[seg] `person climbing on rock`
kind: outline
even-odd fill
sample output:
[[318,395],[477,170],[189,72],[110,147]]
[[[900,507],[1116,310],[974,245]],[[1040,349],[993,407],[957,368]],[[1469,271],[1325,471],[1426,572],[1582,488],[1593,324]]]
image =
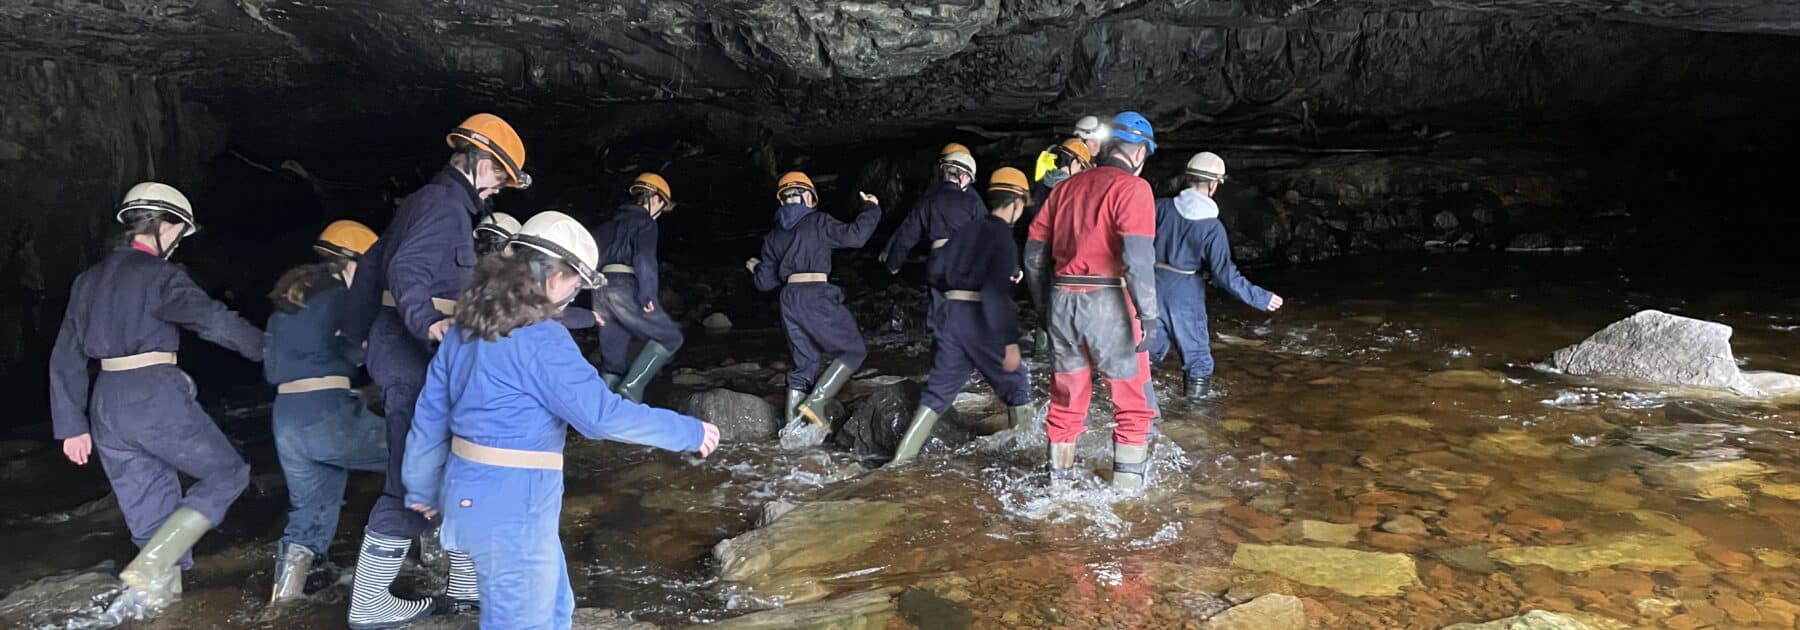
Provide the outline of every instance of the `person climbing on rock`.
[[532,216],[514,238],[507,254],[483,257],[458,302],[456,319],[431,362],[406,444],[404,471],[407,506],[425,517],[443,513],[443,547],[470,559],[479,578],[482,628],[569,628],[575,603],[559,536],[563,489],[563,451],[570,426],[586,437],[709,455],[719,444],[718,428],[697,419],[627,401],[611,392],[555,316],[583,289],[599,287],[598,248],[586,228],[563,213],[548,211]]
[[340,311],[361,258],[378,239],[374,232],[356,221],[340,220],[326,226],[314,246],[322,261],[295,267],[281,276],[269,296],[276,311],[269,317],[264,377],[278,389],[272,412],[273,437],[291,501],[288,522],[277,548],[271,604],[302,599],[307,577],[315,559],[325,555],[336,529],[350,471],[384,471],[388,457],[385,421],[370,411],[351,388],[351,380],[363,362],[364,351],[336,332]]
[[[817,191],[807,174],[792,171],[780,177],[776,196],[781,205],[776,212],[777,227],[764,238],[760,256],[745,263],[759,291],[781,290],[779,299],[782,318],[795,364],[788,373],[786,414],[790,425],[797,417],[829,429],[827,410],[830,402],[866,358],[867,350],[853,316],[843,303],[843,292],[829,282],[832,250],[863,247],[879,223],[882,211],[876,196],[861,192],[862,210],[851,223],[844,223],[823,212],[817,212]],[[817,376],[822,355],[834,357],[822,376]]]
[[[621,396],[632,402],[641,402],[647,385],[682,345],[684,338],[680,328],[660,305],[657,248],[659,233],[656,220],[674,208],[671,187],[661,175],[647,172],[639,175],[628,189],[632,201],[619,207],[611,219],[594,230],[593,237],[600,246],[601,272],[605,274],[605,286],[592,292],[593,310],[604,323],[600,329],[603,378]],[[629,344],[635,339],[644,339],[645,343],[636,358],[627,363]]]
[[481,217],[474,229],[474,246],[478,256],[483,256],[501,251],[521,227],[520,222],[510,214],[501,212],[491,212]]
[[1047,321],[1053,348],[1054,367],[1048,416],[1049,464],[1053,479],[1066,480],[1073,476],[1076,440],[1083,431],[1090,401],[1093,371],[1107,379],[1115,409],[1113,487],[1124,489],[1141,489],[1147,467],[1149,430],[1157,413],[1146,351],[1161,330],[1154,278],[1155,203],[1149,184],[1137,175],[1156,147],[1151,123],[1134,111],[1115,115],[1099,166],[1074,176],[1055,188],[1032,224],[1026,249],[1024,270],[1030,293],[1040,306],[1048,304]]
[[[263,332],[201,290],[183,270],[168,260],[183,239],[200,231],[192,205],[180,191],[163,183],[145,182],[131,187],[116,210],[115,220],[126,227],[123,242],[75,279],[48,367],[54,436],[71,462],[84,466],[97,453],[139,552],[119,576],[130,594],[150,611],[159,611],[182,594],[182,571],[193,566],[190,549],[205,532],[221,524],[227,510],[249,483],[249,466],[197,402],[194,382],[175,364],[183,329],[256,362],[264,357]],[[89,361],[99,360],[99,372],[90,385]],[[180,474],[195,480],[184,493]]]
[[[506,188],[526,188],[531,180],[523,170],[526,155],[523,141],[508,123],[493,114],[477,114],[467,119],[445,137],[453,152],[449,162],[429,183],[403,200],[394,218],[381,237],[382,259],[365,261],[381,270],[375,279],[384,289],[381,307],[368,331],[368,369],[384,394],[389,453],[384,490],[371,510],[355,573],[348,618],[351,629],[388,628],[430,615],[434,600],[402,600],[389,592],[413,539],[425,531],[427,519],[407,507],[400,466],[415,406],[432,352],[431,344],[442,341],[456,309],[456,300],[476,263],[472,225],[488,198]],[[466,554],[450,552],[451,572],[446,593],[450,612],[464,612],[480,606],[474,571]]]
[[1030,202],[1029,183],[1022,171],[1005,166],[992,173],[985,198],[990,214],[958,231],[937,254],[941,260],[931,277],[932,286],[946,295],[943,317],[935,333],[937,343],[933,366],[921,398],[892,463],[903,463],[914,458],[927,440],[939,416],[949,408],[970,379],[971,370],[980,373],[1008,407],[1009,423],[1014,430],[1026,427],[1035,419],[1030,380],[1022,365],[1019,342],[1023,335],[1010,294],[1018,278],[1019,252],[1012,236],[1012,225]]
[[[928,276],[936,271],[937,252],[957,230],[988,213],[980,197],[972,188],[976,180],[976,162],[962,145],[951,144],[946,147],[938,162],[939,180],[924,193],[890,238],[879,257],[891,275],[899,272],[910,250],[923,238],[929,240],[931,249],[927,264]],[[927,316],[927,328],[934,328],[941,312],[943,297],[939,291],[932,289]]]
[[1163,332],[1149,349],[1151,366],[1160,365],[1171,348],[1171,338],[1183,356],[1186,400],[1193,405],[1201,402],[1210,394],[1213,365],[1202,275],[1250,307],[1272,312],[1282,307],[1282,298],[1254,284],[1242,276],[1234,264],[1225,227],[1218,218],[1220,209],[1213,197],[1226,178],[1225,163],[1218,155],[1205,151],[1192,156],[1180,178],[1181,189],[1177,197],[1156,199],[1156,294],[1161,305]]

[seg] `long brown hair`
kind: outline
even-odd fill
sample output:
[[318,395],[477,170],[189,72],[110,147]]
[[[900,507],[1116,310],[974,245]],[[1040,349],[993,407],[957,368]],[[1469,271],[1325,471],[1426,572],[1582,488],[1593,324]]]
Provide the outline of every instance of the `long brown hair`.
[[460,296],[455,315],[456,326],[462,330],[464,341],[472,341],[477,338],[493,342],[518,328],[556,317],[560,308],[545,293],[544,280],[552,273],[574,273],[573,269],[553,257],[531,248],[515,247],[509,251],[482,257],[473,272],[469,283]]
[[292,314],[306,307],[306,296],[312,293],[314,286],[323,279],[331,278],[343,270],[344,262],[340,260],[332,260],[325,262],[300,265],[287,271],[278,279],[268,297],[279,311]]

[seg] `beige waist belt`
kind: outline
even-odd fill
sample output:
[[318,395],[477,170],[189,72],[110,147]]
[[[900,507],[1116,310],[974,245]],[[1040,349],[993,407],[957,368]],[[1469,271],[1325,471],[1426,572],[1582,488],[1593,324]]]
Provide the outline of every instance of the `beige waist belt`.
[[[446,316],[453,316],[456,310],[457,302],[450,299],[433,297],[431,300],[434,309]],[[397,303],[392,293],[385,290],[382,294],[382,305],[390,307],[397,307]]]
[[787,276],[786,283],[819,283],[828,281],[828,274],[822,273],[798,273]]
[[635,274],[635,270],[632,266],[621,264],[609,264],[601,267],[601,272],[606,273],[620,273]]
[[931,242],[931,248],[936,249],[944,247],[948,242],[949,239],[946,238],[942,239],[936,239]]
[[1165,263],[1157,263],[1154,268],[1158,269],[1184,275],[1194,275],[1198,273],[1197,270],[1189,270],[1181,269]]
[[452,441],[452,452],[465,460],[498,467],[549,470],[563,470],[563,455],[559,453],[498,448],[479,445],[459,437],[454,437]]
[[133,370],[156,365],[172,365],[177,363],[177,356],[175,352],[157,351],[152,351],[126,356],[100,359],[101,370],[112,372]]
[[945,299],[958,301],[977,302],[983,301],[981,295],[978,291],[962,290],[950,290],[944,292]]
[[328,390],[349,390],[351,383],[347,376],[324,376],[296,380],[280,383],[277,387],[278,394],[294,394]]

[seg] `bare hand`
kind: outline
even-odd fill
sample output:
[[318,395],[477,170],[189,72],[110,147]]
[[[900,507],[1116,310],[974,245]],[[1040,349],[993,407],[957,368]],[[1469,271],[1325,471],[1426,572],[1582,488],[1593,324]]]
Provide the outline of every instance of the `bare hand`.
[[451,320],[447,318],[439,320],[431,325],[428,330],[428,336],[431,341],[441,343],[451,324]]
[[707,422],[702,422],[703,430],[703,439],[698,452],[702,458],[709,456],[718,447],[720,439],[719,429],[714,424]]
[[879,205],[879,201],[877,197],[868,193],[859,191],[859,195],[862,200],[871,204]]
[[655,307],[654,302],[647,302],[643,308],[643,312],[647,314],[655,312]]
[[63,441],[63,451],[68,459],[76,465],[85,465],[88,461],[92,452],[92,441],[91,434],[85,433],[78,436],[68,438]]
[[437,513],[436,509],[421,503],[414,503],[409,506],[412,510],[421,514],[428,519],[434,518]]
[[1272,294],[1266,310],[1269,312],[1273,312],[1279,310],[1284,303],[1283,299],[1280,295]]
[[593,316],[597,326],[605,326],[606,323],[601,312],[596,310],[597,311],[592,311]]
[[1003,362],[1003,369],[1007,372],[1015,372],[1020,366],[1022,361],[1019,346],[1016,344],[1010,344],[1006,346]]
[[761,262],[759,258],[752,257],[746,261],[745,267],[749,272],[754,273]]

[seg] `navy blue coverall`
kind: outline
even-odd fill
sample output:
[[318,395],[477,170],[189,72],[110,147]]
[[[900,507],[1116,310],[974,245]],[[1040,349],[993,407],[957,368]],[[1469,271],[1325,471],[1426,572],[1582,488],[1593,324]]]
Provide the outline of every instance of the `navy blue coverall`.
[[[369,411],[361,399],[348,387],[278,394],[273,405],[273,433],[290,497],[289,518],[282,541],[304,546],[322,556],[336,531],[349,471],[383,471],[387,461],[387,428],[382,418]],[[307,289],[304,307],[289,313],[280,307],[269,317],[264,376],[271,385],[320,377],[353,377],[362,363],[364,352],[345,337],[337,334],[337,321],[351,291],[335,277],[325,277]]]
[[932,274],[931,285],[939,291],[974,291],[980,294],[980,301],[945,299],[942,318],[935,330],[937,346],[932,369],[920,403],[940,414],[946,411],[966,385],[972,370],[980,372],[1008,407],[1031,403],[1030,381],[1023,365],[1009,373],[1003,367],[1006,345],[1018,343],[1023,334],[1011,296],[1014,275],[1019,269],[1019,252],[1009,224],[991,214],[966,226],[935,254],[941,260]]
[[828,282],[786,282],[789,276],[800,273],[830,273],[833,249],[859,248],[866,243],[879,223],[881,212],[876,204],[864,202],[862,210],[850,224],[801,204],[785,204],[777,210],[778,227],[765,237],[759,263],[754,271],[754,282],[760,291],[781,290],[779,300],[784,326],[794,360],[794,368],[788,373],[787,387],[804,393],[811,390],[820,369],[821,356],[831,356],[854,370],[868,355],[861,334],[852,315],[844,305],[842,290]]
[[[179,506],[194,509],[216,526],[249,482],[249,466],[197,401],[194,382],[175,364],[162,364],[121,371],[101,371],[89,387],[89,360],[178,350],[182,328],[253,361],[263,360],[264,333],[201,290],[181,268],[143,249],[120,246],[76,278],[50,361],[49,374],[54,437],[60,440],[91,434],[93,445],[118,500],[134,542],[141,547]],[[178,472],[196,480],[184,495]],[[184,554],[180,566],[192,567],[191,556]]]
[[[633,338],[647,339],[661,345],[672,353],[680,349],[684,339],[680,329],[658,302],[659,291],[657,249],[659,231],[656,222],[644,208],[635,204],[625,204],[618,209],[614,217],[594,230],[592,234],[599,247],[599,265],[624,265],[632,267],[633,272],[606,272],[606,286],[592,292],[593,307],[606,322],[600,329],[603,372],[621,376],[630,368],[629,345]],[[655,304],[655,309],[649,313],[643,311],[646,304]]]
[[[971,188],[963,188],[952,182],[940,181],[931,186],[918,201],[891,237],[886,247],[886,266],[890,273],[897,273],[903,264],[908,252],[923,238],[934,244],[955,234],[966,224],[989,213],[979,194]],[[932,287],[927,323],[933,329],[942,315],[942,293]],[[934,273],[938,262],[937,250],[939,246],[934,246],[927,260],[927,274]]]
[[1157,296],[1162,307],[1164,333],[1150,348],[1151,365],[1159,365],[1171,349],[1171,341],[1182,353],[1185,372],[1192,377],[1212,376],[1214,370],[1202,275],[1252,308],[1266,310],[1273,294],[1244,278],[1233,263],[1226,229],[1218,218],[1218,207],[1212,199],[1196,191],[1186,190],[1177,198],[1156,199],[1156,272]]
[[383,493],[372,508],[367,527],[378,534],[401,539],[416,538],[428,525],[424,517],[406,506],[401,464],[412,416],[432,353],[429,343],[429,327],[446,316],[433,305],[432,298],[457,299],[477,262],[471,225],[482,204],[468,178],[447,165],[432,181],[403,200],[394,219],[377,242],[381,260],[370,260],[366,253],[364,263],[383,270],[377,282],[393,295],[396,307],[380,307],[368,334],[368,371],[384,392],[388,445],[387,477]]

